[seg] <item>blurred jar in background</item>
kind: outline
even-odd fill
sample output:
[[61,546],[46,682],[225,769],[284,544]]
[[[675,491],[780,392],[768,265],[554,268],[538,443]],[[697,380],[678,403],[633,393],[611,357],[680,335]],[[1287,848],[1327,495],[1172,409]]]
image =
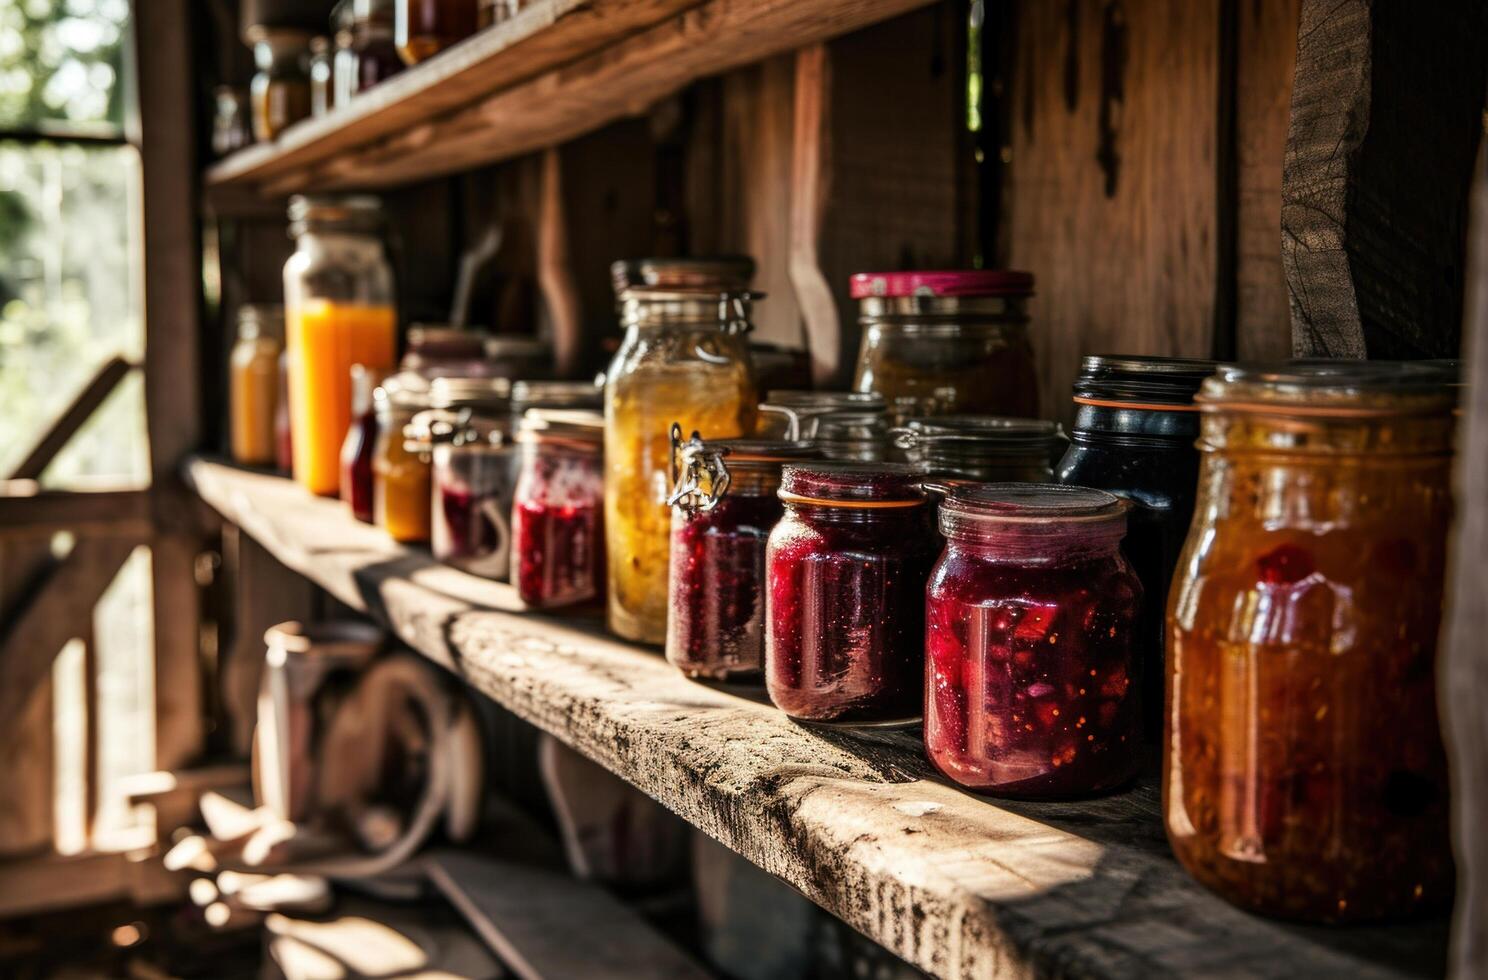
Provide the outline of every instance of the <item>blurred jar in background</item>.
[[488,377],[491,373],[491,367],[486,358],[485,346],[486,336],[482,331],[439,324],[415,323],[407,331],[405,352],[400,362],[400,370],[417,373],[431,380],[440,377]]
[[510,19],[526,6],[531,0],[478,0],[477,26],[483,29]]
[[397,0],[395,15],[395,42],[398,52],[405,64],[412,65],[431,57],[474,33],[477,28],[477,0]]
[[219,156],[224,156],[253,143],[250,118],[249,94],[246,89],[229,85],[220,85],[215,90],[215,112],[213,125],[212,144],[213,151]]
[[429,455],[417,446],[410,446],[405,439],[405,429],[419,412],[429,406],[427,392],[407,387],[395,376],[387,380],[375,390],[373,397],[377,422],[377,438],[372,458],[374,523],[385,530],[394,540],[404,543],[422,543],[430,540],[432,500],[431,466]]
[[373,197],[297,196],[290,202],[291,233],[297,238],[297,248],[284,270],[295,479],[316,494],[335,496],[340,490],[340,452],[351,421],[351,366],[357,363],[378,374],[390,373],[395,363],[396,325],[392,273],[378,233],[381,223],[381,204]]
[[[354,68],[346,80],[347,100],[402,71],[405,66],[398,54],[394,40],[394,0],[354,0],[351,34],[351,47],[355,54]],[[337,89],[337,104],[344,104],[341,99],[342,91]]]
[[237,339],[229,357],[230,421],[231,455],[236,462],[258,466],[272,465],[276,460],[275,427],[278,399],[278,372],[284,326],[283,306],[248,304],[239,309]]
[[373,393],[378,381],[377,376],[358,363],[351,368],[352,384],[352,421],[342,448],[340,492],[341,498],[359,521],[374,523],[373,490],[373,460],[378,432],[377,418],[373,402]]
[[253,132],[259,142],[271,141],[292,124],[311,115],[310,80],[308,72],[310,35],[302,31],[255,25],[247,34],[253,46],[257,71],[250,85]]
[[335,107],[334,64],[334,52],[331,39],[323,36],[317,36],[310,41],[310,66],[311,116],[319,117],[327,114]]

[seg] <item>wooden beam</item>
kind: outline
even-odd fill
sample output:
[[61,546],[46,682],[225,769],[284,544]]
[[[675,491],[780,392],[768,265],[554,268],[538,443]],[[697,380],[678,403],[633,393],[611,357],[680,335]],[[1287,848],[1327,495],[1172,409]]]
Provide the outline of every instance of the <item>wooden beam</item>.
[[[49,677],[36,687],[18,717],[9,722],[9,733],[0,740],[0,771],[5,774],[5,792],[0,794],[0,862],[14,860],[19,856],[51,851],[55,849],[54,763],[55,749],[53,687]],[[39,577],[46,574],[55,561],[48,538],[15,540],[0,535],[0,622],[8,617],[3,611],[15,607],[26,595],[31,594]]]
[[1283,183],[1283,258],[1291,305],[1293,350],[1297,355],[1357,358],[1457,357],[1460,347],[1466,205],[1488,74],[1488,7],[1479,0],[1448,0],[1423,6],[1370,0],[1303,0]]
[[561,143],[623,117],[643,112],[652,104],[694,80],[829,38],[925,5],[926,0],[711,0],[620,42],[452,112],[401,130],[349,153],[278,176],[264,186],[272,194],[306,188],[371,187],[390,186],[457,172]]
[[73,437],[135,366],[122,357],[116,356],[106,361],[68,405],[46,428],[42,436],[10,475],[11,479],[38,479],[57,454]]
[[1447,734],[1452,774],[1454,837],[1458,877],[1452,961],[1453,975],[1462,978],[1488,976],[1488,712],[1483,708],[1488,699],[1488,593],[1488,499],[1483,490],[1488,486],[1488,142],[1480,150],[1474,194],[1468,269],[1468,300],[1464,328],[1467,364],[1467,383],[1456,476],[1457,517],[1441,664],[1444,726]]
[[8,609],[0,638],[0,741],[7,737],[33,691],[50,676],[52,663],[65,644],[85,632],[98,601],[136,546],[135,542],[116,539],[84,539],[43,577],[32,592]]
[[137,858],[124,853],[100,853],[65,857],[49,855],[18,861],[0,862],[0,920],[134,899],[149,905],[179,899],[184,892],[185,876],[166,872],[155,858]]
[[630,908],[596,885],[583,883],[567,875],[507,861],[498,861],[463,852],[441,851],[427,856],[423,863],[430,880],[459,911],[502,962],[521,980],[551,980],[579,976],[592,980],[627,980],[636,976],[664,980],[703,980],[709,975]]
[[137,490],[90,491],[59,491],[43,490],[32,481],[0,481],[0,538],[45,538],[63,530],[94,537],[105,536],[141,539],[149,536],[153,528],[149,491]]
[[789,271],[811,355],[813,376],[817,384],[829,386],[838,374],[843,358],[839,313],[831,289],[821,269],[818,249],[826,203],[831,150],[830,140],[831,64],[827,45],[819,43],[799,50],[795,59],[794,116],[790,188]]

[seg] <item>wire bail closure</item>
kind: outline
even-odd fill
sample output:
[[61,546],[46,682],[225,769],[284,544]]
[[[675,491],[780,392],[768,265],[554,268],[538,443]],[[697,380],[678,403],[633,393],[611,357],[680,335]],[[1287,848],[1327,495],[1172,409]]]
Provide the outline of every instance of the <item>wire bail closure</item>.
[[685,514],[708,513],[716,507],[727,493],[731,482],[731,476],[724,461],[728,449],[708,446],[697,431],[684,443],[680,423],[674,422],[670,430],[671,454],[671,473],[674,490],[667,499],[667,504],[681,509]]

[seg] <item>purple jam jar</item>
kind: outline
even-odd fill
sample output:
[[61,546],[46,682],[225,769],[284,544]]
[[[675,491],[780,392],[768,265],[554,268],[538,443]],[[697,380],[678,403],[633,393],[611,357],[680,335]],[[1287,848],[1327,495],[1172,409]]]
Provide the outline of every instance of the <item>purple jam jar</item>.
[[740,681],[756,681],[763,670],[765,622],[765,554],[768,537],[783,513],[783,504],[777,496],[784,462],[809,458],[813,451],[809,442],[761,440],[702,441],[696,434],[684,445],[679,427],[673,427],[673,508],[670,546],[668,627],[665,651],[668,660],[690,677]]
[[1120,550],[1130,504],[1104,491],[1072,486],[1021,484],[978,484],[953,488],[940,507],[940,527],[948,542],[927,589],[925,741],[930,760],[948,777],[969,788],[1004,796],[1032,799],[1074,798],[1118,788],[1138,770],[1141,718],[1135,639],[1143,587]]
[[522,418],[517,439],[522,453],[512,517],[513,579],[522,601],[535,608],[550,608],[586,602],[603,594],[604,556],[603,509],[603,417],[598,412],[529,409]]
[[784,515],[770,536],[767,553],[766,683],[772,701],[790,717],[801,720],[863,724],[905,723],[917,719],[922,709],[924,673],[924,589],[940,543],[932,523],[932,509],[920,484],[921,474],[908,464],[832,462],[786,465],[778,497],[785,503]]

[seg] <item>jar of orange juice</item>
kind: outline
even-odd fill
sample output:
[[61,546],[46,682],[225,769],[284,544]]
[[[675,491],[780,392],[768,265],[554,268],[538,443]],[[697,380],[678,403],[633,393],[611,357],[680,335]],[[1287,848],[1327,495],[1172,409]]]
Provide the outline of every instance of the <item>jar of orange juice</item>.
[[351,421],[350,367],[359,363],[376,375],[392,372],[396,358],[396,319],[392,271],[378,233],[381,223],[381,202],[368,196],[295,196],[290,203],[291,234],[297,239],[297,249],[284,268],[287,343],[294,472],[296,480],[318,495],[336,495],[339,490],[339,453]]
[[612,269],[626,336],[605,376],[605,527],[608,562],[608,625],[623,638],[659,645],[666,640],[671,517],[668,500],[673,484],[670,433],[675,423],[687,434],[697,431],[706,440],[735,438],[753,432],[758,402],[746,335],[750,328],[752,260],[743,257],[718,259],[659,259],[616,263]]

